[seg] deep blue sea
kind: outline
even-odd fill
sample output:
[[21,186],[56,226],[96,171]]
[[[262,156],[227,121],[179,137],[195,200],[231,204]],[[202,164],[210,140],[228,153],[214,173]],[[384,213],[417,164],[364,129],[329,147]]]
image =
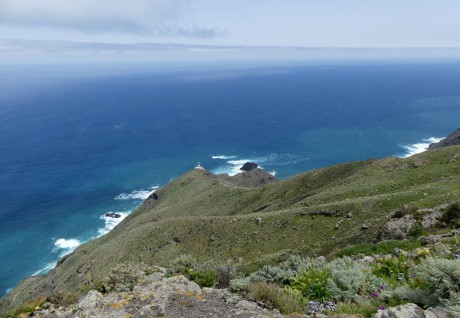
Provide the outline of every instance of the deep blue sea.
[[110,211],[128,214],[157,186],[161,186],[192,168],[199,162],[208,170],[221,173],[234,173],[247,160],[255,161],[281,179],[307,170],[347,161],[406,154],[423,150],[428,138],[445,136],[460,125],[460,64],[452,63],[412,64],[383,63],[367,64],[336,64],[326,65],[228,66],[194,67],[177,65],[170,69],[153,65],[113,66],[9,66],[0,69],[0,296],[28,275],[43,273],[53,267],[57,259],[83,242],[106,233],[116,224],[115,220],[103,216]]

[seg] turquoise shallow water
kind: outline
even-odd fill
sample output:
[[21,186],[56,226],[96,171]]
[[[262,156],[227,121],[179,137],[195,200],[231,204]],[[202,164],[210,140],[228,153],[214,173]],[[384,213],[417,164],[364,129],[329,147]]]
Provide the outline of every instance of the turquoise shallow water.
[[405,146],[418,143],[427,138],[444,136],[459,126],[460,110],[460,64],[430,64],[303,65],[251,68],[210,67],[178,68],[170,71],[146,65],[129,68],[88,66],[83,69],[74,67],[11,67],[0,71],[0,186],[2,197],[0,213],[0,293],[4,293],[27,275],[46,272],[57,259],[83,242],[107,232],[117,223],[103,215],[110,211],[129,213],[157,186],[161,186],[195,166],[198,161],[206,168],[214,172],[233,173],[247,160],[252,160],[282,179],[303,171],[346,161],[407,154]]

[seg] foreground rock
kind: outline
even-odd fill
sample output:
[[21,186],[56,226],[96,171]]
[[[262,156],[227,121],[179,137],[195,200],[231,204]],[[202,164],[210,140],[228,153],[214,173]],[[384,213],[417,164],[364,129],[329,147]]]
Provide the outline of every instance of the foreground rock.
[[32,317],[51,318],[82,318],[86,317],[97,318],[128,318],[167,317],[171,318],[188,317],[210,317],[221,318],[240,317],[244,318],[249,317],[259,318],[266,317],[284,317],[278,312],[262,308],[256,303],[241,299],[237,296],[229,293],[225,290],[218,290],[206,288],[202,289],[195,283],[190,281],[183,276],[176,276],[168,278],[164,277],[164,272],[158,272],[145,277],[141,283],[135,286],[133,290],[128,292],[114,292],[106,294],[93,290],[81,299],[77,305],[58,309],[48,305],[34,312]]
[[431,308],[424,310],[415,304],[409,303],[407,304],[382,310],[379,310],[377,314],[373,318],[446,318],[450,317],[448,313],[443,309]]

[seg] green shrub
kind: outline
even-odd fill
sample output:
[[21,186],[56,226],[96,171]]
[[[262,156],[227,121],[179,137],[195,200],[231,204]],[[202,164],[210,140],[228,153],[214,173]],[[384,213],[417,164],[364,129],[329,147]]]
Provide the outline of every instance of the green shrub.
[[296,276],[297,272],[293,270],[280,267],[265,266],[248,276],[248,280],[251,282],[263,282],[271,284],[277,283],[283,285],[289,283],[289,277]]
[[325,265],[314,259],[307,257],[304,258],[296,255],[292,255],[289,259],[282,263],[277,266],[265,266],[250,275],[247,279],[251,282],[265,282],[270,284],[277,283],[282,285],[289,284],[289,279],[294,276],[302,272],[315,268],[321,268]]
[[452,253],[456,255],[460,255],[460,236],[454,236],[449,242],[449,246]]
[[99,284],[96,288],[98,290],[107,291],[105,292],[114,291],[122,292],[127,291],[132,291],[135,285],[139,282],[140,278],[145,276],[145,271],[147,266],[144,264],[135,264],[129,263],[127,264],[121,264],[110,270],[109,275],[104,279],[103,285]]
[[460,317],[460,259],[451,259],[427,257],[421,261],[419,265],[411,270],[411,280],[410,284],[399,287],[394,291],[394,296],[407,301],[413,302],[425,307],[433,307],[440,306],[447,307],[454,317]]
[[385,279],[393,285],[396,285],[400,283],[409,279],[409,270],[414,267],[414,263],[409,259],[402,255],[398,258],[394,257],[377,260],[377,262],[371,265],[373,268],[373,274],[377,276]]
[[361,254],[364,255],[387,254],[391,254],[394,248],[399,248],[405,250],[412,250],[422,246],[419,240],[411,239],[413,240],[406,240],[402,241],[396,240],[389,240],[380,242],[376,244],[372,243],[365,243],[357,244],[353,246],[344,248],[335,254],[336,257],[340,257],[357,255]]
[[423,226],[422,228],[421,224],[418,224],[416,225],[410,229],[408,235],[413,238],[416,238],[422,235],[423,233]]
[[186,277],[199,285],[201,287],[212,287],[216,285],[217,281],[217,275],[214,271],[210,270],[201,271],[193,270],[187,270],[185,273]]
[[236,268],[232,261],[228,260],[226,264],[218,266],[216,270],[217,272],[217,288],[226,288],[230,286],[230,283],[232,279],[236,276]]
[[367,297],[372,292],[376,290],[381,286],[385,285],[385,282],[382,278],[378,277],[372,273],[372,268],[365,264],[353,260],[349,257],[345,257],[343,258],[336,259],[326,265],[329,271],[330,271],[332,276],[328,284],[330,290],[331,290],[333,299],[344,301],[356,301],[357,296]]
[[248,279],[242,278],[231,279],[229,287],[232,292],[239,292],[246,291],[248,287],[249,283]]
[[432,295],[432,303],[425,304],[431,306],[443,305],[449,307],[460,307],[460,259],[456,259],[452,260],[450,259],[426,257],[426,259],[422,260],[420,264],[414,272],[424,281],[423,289],[430,295]]
[[195,258],[192,256],[188,254],[181,254],[180,256],[175,259],[171,262],[170,271],[174,273],[184,273],[187,269],[194,268],[197,266],[197,262]]
[[28,317],[34,312],[36,307],[38,306],[39,307],[43,305],[48,299],[45,297],[40,297],[36,299],[29,302],[25,305],[20,306],[10,310],[7,314],[0,313],[1,318],[2,317]]
[[448,206],[445,211],[444,211],[442,220],[447,224],[451,226],[458,227],[460,226],[460,203],[453,203]]
[[77,303],[80,297],[80,295],[75,292],[71,291],[60,291],[58,292],[54,292],[48,297],[47,301],[61,307],[64,307]]
[[253,283],[248,286],[250,296],[256,301],[263,302],[267,307],[272,308],[276,308],[283,314],[301,313],[305,311],[305,300],[299,295],[292,293],[287,290],[275,285],[264,283],[266,282],[260,282],[258,283]]
[[290,279],[290,285],[292,289],[295,289],[301,292],[303,296],[311,300],[319,301],[324,302],[330,299],[332,295],[332,291],[328,288],[328,281],[332,276],[328,269],[310,269],[299,274],[295,276]]

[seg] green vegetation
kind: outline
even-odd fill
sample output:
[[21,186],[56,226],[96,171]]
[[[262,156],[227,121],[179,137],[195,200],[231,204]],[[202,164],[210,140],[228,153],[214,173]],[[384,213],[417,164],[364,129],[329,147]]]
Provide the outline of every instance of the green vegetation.
[[363,243],[348,247],[342,249],[334,254],[335,257],[340,257],[356,255],[366,255],[385,254],[389,254],[396,248],[407,250],[413,250],[416,248],[421,247],[421,244],[419,240],[412,239],[410,240],[405,240],[401,241],[395,240],[389,240],[376,243]]
[[460,227],[460,203],[456,202],[457,203],[450,204],[445,211],[443,215],[443,221],[447,223],[449,226],[456,227],[456,228]]
[[10,310],[3,316],[8,317],[16,317],[20,318],[24,317],[29,317],[31,313],[35,310],[36,307],[40,307],[44,303],[47,301],[46,297],[40,297],[36,299],[29,302],[25,305],[20,306]]
[[236,276],[236,269],[232,261],[228,261],[224,264],[216,266],[212,266],[208,264],[200,264],[194,257],[189,254],[182,254],[173,261],[169,270],[169,275],[182,274],[202,287],[211,287],[226,288],[230,286],[230,281]]
[[301,313],[305,311],[305,300],[300,296],[287,290],[275,285],[264,283],[266,282],[261,282],[257,283],[253,283],[248,286],[249,294],[251,298],[257,301],[265,303],[268,308],[274,308],[278,309],[281,313],[286,314]]
[[202,271],[189,270],[185,272],[185,273],[188,279],[189,279],[195,282],[201,287],[213,287],[217,282],[217,275],[214,271],[210,270]]
[[423,232],[423,227],[419,224],[418,224],[412,228],[409,232],[409,236],[413,238],[414,238],[418,237],[422,235],[424,231]]
[[[431,255],[430,248],[425,248],[412,251],[398,257],[388,255],[369,264],[347,257],[340,258],[324,263],[309,258],[293,257],[277,266],[265,267],[243,279],[236,280],[239,292],[244,294],[248,290],[254,299],[265,302],[286,313],[293,309],[285,303],[305,304],[311,301],[334,301],[337,305],[337,310],[333,313],[344,313],[361,314],[367,317],[373,317],[377,310],[382,307],[392,307],[409,302],[413,302],[425,307],[436,306],[444,306],[454,315],[458,315],[460,307],[460,259],[445,258]],[[295,310],[301,313],[305,313],[305,308],[301,311]]]
[[390,285],[395,286],[409,279],[409,270],[413,268],[415,264],[411,259],[403,255],[398,256],[400,257],[392,257],[380,259],[376,259],[376,261],[373,265],[372,263],[373,273],[377,276],[385,279]]
[[[239,187],[225,179],[203,170],[192,170],[157,191],[157,197],[151,197],[107,235],[82,245],[58,263],[57,267],[47,275],[27,279],[0,301],[0,311],[5,311],[43,295],[49,296],[54,291],[71,290],[81,294],[89,287],[102,289],[107,283],[111,290],[130,288],[137,275],[109,283],[95,277],[105,277],[116,265],[144,263],[148,265],[168,266],[181,255],[188,254],[189,259],[184,259],[181,266],[200,272],[213,271],[217,276],[217,284],[228,285],[236,271],[219,271],[218,266],[229,259],[240,272],[246,274],[255,273],[251,282],[264,281],[271,284],[287,285],[293,277],[311,269],[325,269],[313,258],[318,255],[333,256],[386,253],[394,247],[411,250],[419,245],[419,241],[373,243],[383,225],[393,217],[400,217],[417,210],[451,204],[445,213],[445,222],[451,227],[458,227],[458,205],[460,194],[460,160],[455,160],[460,152],[459,145],[423,153],[406,159],[392,158],[347,163],[310,171],[283,181],[254,188]],[[349,296],[356,292],[363,300],[373,284],[366,280],[354,282],[352,291],[344,287],[345,278],[339,278],[328,264],[332,277],[328,280],[333,300],[357,302]],[[370,268],[366,273],[372,281],[376,277]],[[210,264],[207,268],[197,268],[193,263]],[[281,266],[270,266],[287,261],[291,263]],[[300,255],[296,261],[289,257],[294,254]],[[408,211],[396,212],[405,206]],[[210,281],[210,274],[204,279]]]
[[319,270],[315,269],[310,269],[299,274],[291,278],[289,286],[291,289],[298,290],[301,295],[309,299],[317,301],[324,302],[330,299],[332,295],[332,291],[327,286],[329,280],[332,276],[328,269],[323,269]]
[[120,264],[115,267],[111,269],[109,275],[105,279],[102,287],[98,287],[106,292],[113,291],[117,291],[121,292],[126,291],[132,291],[134,287],[139,281],[141,277],[145,276],[145,272],[146,268],[145,264],[141,263],[135,264],[129,263],[127,264]]

